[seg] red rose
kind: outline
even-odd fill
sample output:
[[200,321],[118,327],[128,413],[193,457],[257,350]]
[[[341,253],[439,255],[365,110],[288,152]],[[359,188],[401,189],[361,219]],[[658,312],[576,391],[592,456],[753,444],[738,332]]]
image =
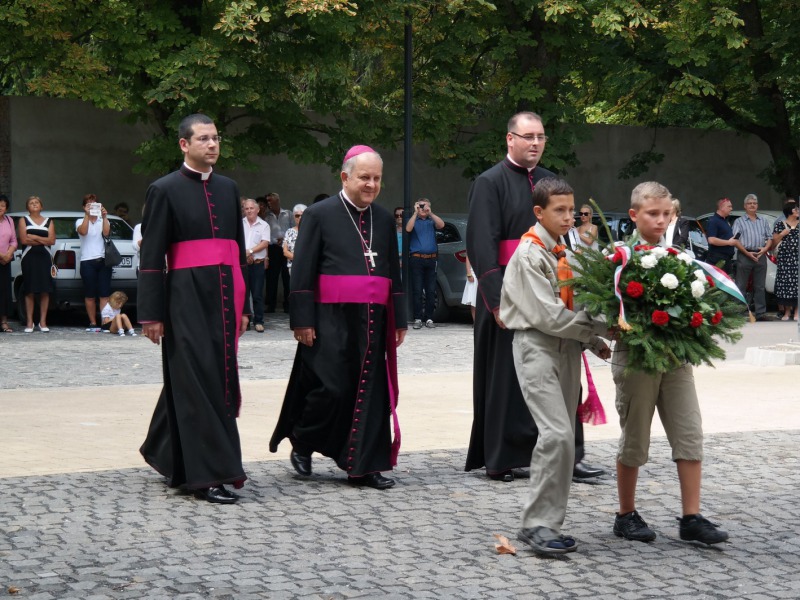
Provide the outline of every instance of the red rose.
[[677,250],[671,247],[669,248],[667,248],[667,252],[670,254],[677,256],[679,253]]
[[633,298],[638,298],[642,296],[644,291],[644,288],[640,282],[632,281],[627,284],[626,291],[627,295]]
[[714,280],[710,276],[706,275],[706,279],[709,286],[713,288],[714,286],[715,288],[715,284]]
[[651,319],[653,324],[660,326],[664,326],[668,324],[670,317],[668,313],[664,311],[656,310],[652,314]]
[[655,248],[655,246],[651,245],[643,244],[634,246],[634,251],[642,251],[651,250]]
[[696,328],[700,326],[703,322],[703,318],[702,314],[698,312],[694,312],[692,316],[691,321],[690,323],[691,327]]
[[716,325],[720,323],[723,317],[723,313],[721,311],[717,311],[711,318],[711,324]]

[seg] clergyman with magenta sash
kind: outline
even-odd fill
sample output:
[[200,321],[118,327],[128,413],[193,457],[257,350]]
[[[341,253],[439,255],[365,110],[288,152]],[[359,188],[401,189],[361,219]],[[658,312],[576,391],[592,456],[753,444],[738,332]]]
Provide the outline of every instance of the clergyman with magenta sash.
[[396,481],[381,474],[395,467],[400,445],[400,430],[396,412],[398,398],[396,349],[403,341],[407,330],[406,301],[402,287],[394,216],[374,202],[380,192],[383,167],[381,156],[367,145],[352,147],[345,155],[341,171],[342,191],[307,208],[303,215],[303,225],[297,237],[291,282],[290,304],[290,326],[299,344],[279,420],[269,444],[273,453],[285,437],[291,441],[290,463],[301,476],[312,476],[312,453],[318,453],[333,459],[352,485],[380,489],[391,488]]

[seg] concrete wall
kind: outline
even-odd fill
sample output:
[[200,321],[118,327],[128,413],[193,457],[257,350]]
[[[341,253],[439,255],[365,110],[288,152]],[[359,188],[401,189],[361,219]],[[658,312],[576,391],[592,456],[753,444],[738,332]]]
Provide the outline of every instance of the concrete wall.
[[[146,127],[124,124],[120,113],[98,109],[79,101],[38,98],[8,98],[8,124],[11,152],[10,167],[0,162],[0,183],[7,174],[14,211],[22,208],[28,195],[41,195],[47,209],[79,210],[82,196],[93,191],[108,206],[126,200],[135,220],[152,176],[134,174],[132,168],[137,160],[132,151],[153,133]],[[678,128],[659,131],[656,151],[667,155],[663,162],[635,181],[618,180],[617,173],[633,153],[650,149],[652,131],[623,126],[593,126],[593,139],[576,148],[581,164],[565,175],[575,188],[577,202],[592,196],[607,210],[626,208],[632,188],[637,182],[652,179],[662,181],[684,204],[686,214],[700,214],[712,211],[717,197],[730,196],[737,209],[747,192],[757,193],[764,209],[778,209],[783,199],[756,176],[771,161],[766,146],[756,138],[728,132],[706,132]],[[254,197],[272,190],[280,193],[284,208],[299,202],[308,203],[320,192],[332,193],[341,188],[337,176],[325,165],[296,165],[283,156],[259,158],[257,172],[238,169],[226,173],[237,180],[243,194]],[[466,212],[469,181],[461,176],[461,167],[434,168],[427,164],[425,148],[416,148],[414,160],[413,197],[428,196],[437,212]],[[385,160],[384,187],[378,202],[388,208],[403,204],[402,149],[382,152]]]

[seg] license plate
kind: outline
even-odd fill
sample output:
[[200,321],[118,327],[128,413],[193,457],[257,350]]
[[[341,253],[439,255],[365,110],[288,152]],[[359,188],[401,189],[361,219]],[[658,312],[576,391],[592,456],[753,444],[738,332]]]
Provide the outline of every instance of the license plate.
[[120,267],[124,267],[128,268],[132,267],[133,259],[133,257],[128,255],[123,255],[122,258],[122,262],[117,266]]

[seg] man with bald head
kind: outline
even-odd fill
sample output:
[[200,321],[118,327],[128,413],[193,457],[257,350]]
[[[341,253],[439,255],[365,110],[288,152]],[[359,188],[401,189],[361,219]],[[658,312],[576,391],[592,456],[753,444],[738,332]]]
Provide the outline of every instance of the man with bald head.
[[399,426],[395,410],[397,399],[396,347],[401,344],[407,331],[406,302],[401,283],[395,224],[391,213],[374,203],[381,189],[383,163],[379,154],[367,146],[354,146],[345,155],[341,172],[342,192],[306,208],[295,246],[290,295],[290,326],[299,345],[278,424],[269,445],[273,453],[285,437],[292,441],[291,464],[301,476],[312,474],[311,457],[314,451],[334,459],[353,485],[382,489],[393,487],[395,481],[380,474],[394,467],[399,449]]
[[[510,483],[514,478],[513,469],[529,466],[538,431],[523,397],[516,375],[512,350],[513,331],[507,329],[499,316],[501,290],[505,269],[521,238],[536,222],[533,210],[533,191],[538,180],[555,174],[539,166],[547,141],[541,116],[532,112],[519,112],[508,120],[506,137],[507,157],[477,177],[470,191],[467,236],[467,254],[479,284],[474,330],[473,408],[474,417],[465,470],[477,469],[485,466],[487,474],[493,479]],[[582,480],[601,475],[605,471],[583,464],[583,429],[579,420],[576,425],[576,450],[573,477]]]

